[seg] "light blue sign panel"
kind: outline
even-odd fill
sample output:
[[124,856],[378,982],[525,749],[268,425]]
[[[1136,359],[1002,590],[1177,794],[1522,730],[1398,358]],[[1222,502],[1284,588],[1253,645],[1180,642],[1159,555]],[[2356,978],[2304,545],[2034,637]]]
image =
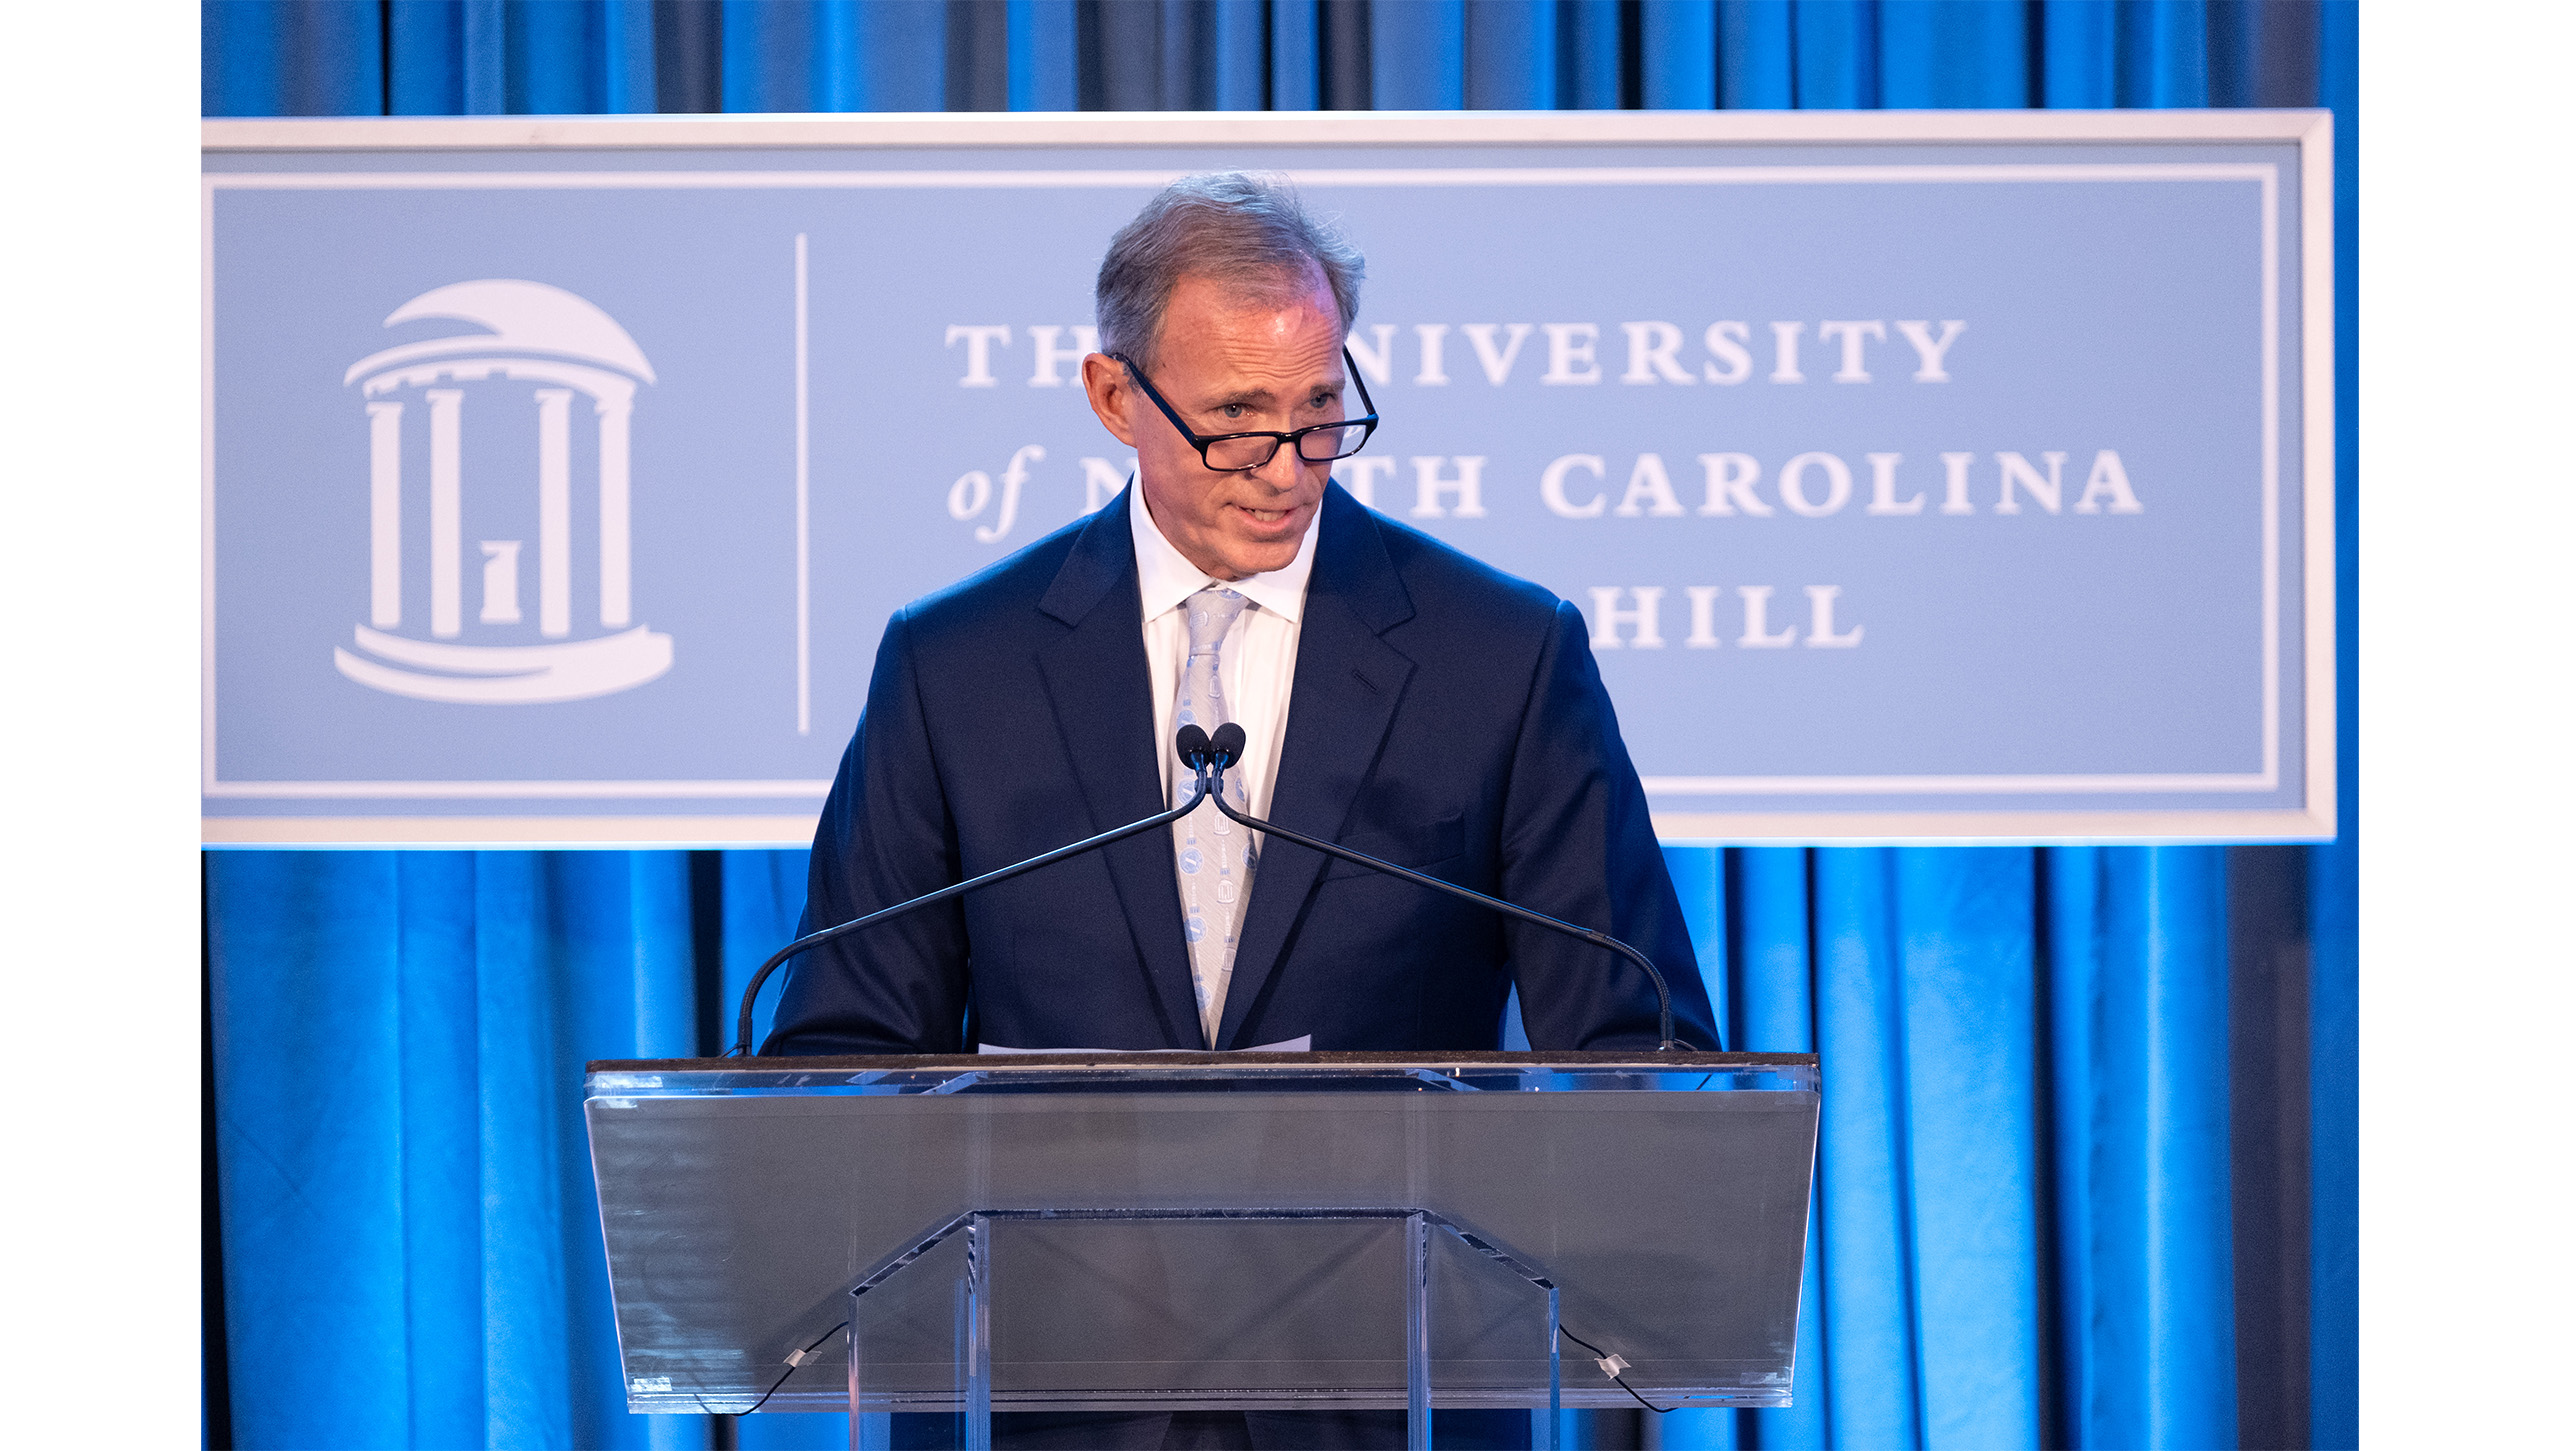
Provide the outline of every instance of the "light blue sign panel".
[[1367,252],[1371,278],[1351,344],[1385,422],[1335,477],[1375,508],[1555,590],[1581,607],[1665,836],[1719,839],[2321,837],[2332,820],[2325,116],[2095,117],[1687,117],[1223,118],[1231,143],[1188,144],[1169,123],[1095,117],[696,123],[234,123],[207,127],[206,815],[209,841],[803,841],[857,717],[885,617],[1101,506],[1134,462],[1090,415],[1076,375],[1091,338],[1093,272],[1110,235],[1170,176],[1230,165],[1284,171]]

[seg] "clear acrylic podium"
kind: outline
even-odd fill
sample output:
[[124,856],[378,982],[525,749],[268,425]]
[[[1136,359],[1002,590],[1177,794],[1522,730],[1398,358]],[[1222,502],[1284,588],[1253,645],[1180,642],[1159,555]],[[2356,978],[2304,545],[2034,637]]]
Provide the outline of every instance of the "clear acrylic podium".
[[1788,1404],[1819,1101],[1818,1064],[1808,1055],[1644,1053],[1190,1054],[683,1060],[589,1064],[586,1107],[630,1410],[743,1412],[791,1369],[762,1409],[960,1412],[969,1446],[986,1446],[992,1414],[1009,1411],[1405,1409],[1411,1445],[1427,1446],[1430,1408],[1633,1406],[1600,1358],[1656,1406]]

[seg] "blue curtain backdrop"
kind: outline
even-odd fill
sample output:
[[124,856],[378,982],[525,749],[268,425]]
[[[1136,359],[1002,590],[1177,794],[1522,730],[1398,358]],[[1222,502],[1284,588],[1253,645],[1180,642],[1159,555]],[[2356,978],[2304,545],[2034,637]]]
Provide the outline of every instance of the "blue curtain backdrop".
[[[2331,0],[769,0],[765,0],[213,0],[202,7],[204,112],[210,116],[811,110],[2332,106],[2339,114],[2340,649],[2346,829],[2336,847],[1674,849],[1673,868],[1733,1047],[1822,1053],[1829,1092],[1792,1410],[1573,1415],[1575,1444],[1680,1447],[2341,1447],[2355,1444],[2355,48],[2353,7]],[[745,970],[788,936],[802,897],[806,853],[236,852],[207,854],[207,1441],[249,1447],[843,1445],[840,1416],[630,1417],[623,1410],[576,1094],[582,1061],[710,1049]]]

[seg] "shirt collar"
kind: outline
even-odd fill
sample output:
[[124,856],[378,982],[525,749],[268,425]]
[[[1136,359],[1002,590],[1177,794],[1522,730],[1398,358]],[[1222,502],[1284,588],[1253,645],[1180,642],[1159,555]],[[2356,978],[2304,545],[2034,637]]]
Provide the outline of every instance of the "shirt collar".
[[1151,621],[1172,610],[1202,588],[1230,587],[1257,605],[1295,624],[1300,624],[1321,521],[1321,500],[1294,559],[1283,568],[1229,581],[1217,580],[1200,569],[1166,539],[1151,516],[1139,477],[1133,473],[1128,487],[1133,493],[1130,512],[1141,595],[1142,621]]

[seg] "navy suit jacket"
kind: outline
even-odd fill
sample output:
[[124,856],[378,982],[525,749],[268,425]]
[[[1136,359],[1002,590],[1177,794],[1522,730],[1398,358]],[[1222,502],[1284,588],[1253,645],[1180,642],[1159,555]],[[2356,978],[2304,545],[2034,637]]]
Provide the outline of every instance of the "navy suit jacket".
[[[1171,832],[1159,829],[810,951],[793,964],[765,1053],[956,1053],[981,1042],[1024,1048],[1227,1049],[1309,1036],[1316,1051],[1495,1049],[1515,981],[1528,1037],[1538,1049],[1652,1048],[1657,998],[1641,971],[1604,950],[1275,839],[1265,842],[1215,1043],[1203,1044],[1182,929]],[[1555,596],[1371,511],[1330,485],[1304,609],[1286,738],[1271,808],[1272,821],[1623,938],[1651,957],[1671,983],[1680,1036],[1707,1049],[1717,1036],[1680,909],[1578,612]],[[806,934],[1164,809],[1126,489],[1113,504],[891,618],[862,713],[814,839]]]

